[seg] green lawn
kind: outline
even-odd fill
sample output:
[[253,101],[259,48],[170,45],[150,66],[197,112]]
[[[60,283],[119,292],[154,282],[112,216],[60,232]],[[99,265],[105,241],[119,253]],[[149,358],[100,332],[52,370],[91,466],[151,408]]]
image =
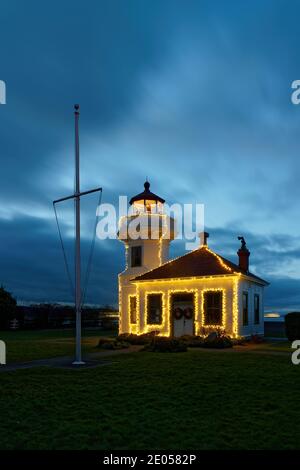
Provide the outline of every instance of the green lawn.
[[[6,342],[7,350],[7,363],[18,362],[25,362],[31,360],[70,355],[74,354],[75,347],[74,338],[75,332],[72,330],[40,330],[38,331],[0,331],[0,338]],[[100,336],[112,336],[114,333],[101,330],[96,330],[83,330],[83,352],[90,352],[97,351],[96,347]]]
[[265,338],[279,338],[286,339],[286,335],[285,332],[281,332],[275,331],[274,333],[270,333],[270,332],[267,334],[265,334]]
[[0,448],[5,449],[158,449],[287,449],[300,448],[300,366],[293,366],[289,356],[232,352],[234,353],[192,350],[186,353],[171,354],[137,353],[114,357],[114,363],[98,368],[82,370],[63,370],[43,368],[0,373]]
[[293,350],[291,347],[291,342],[287,340],[283,340],[271,341],[269,339],[269,341],[259,344],[257,347],[258,350],[263,350],[267,352],[270,351],[286,352],[290,352],[290,354]]

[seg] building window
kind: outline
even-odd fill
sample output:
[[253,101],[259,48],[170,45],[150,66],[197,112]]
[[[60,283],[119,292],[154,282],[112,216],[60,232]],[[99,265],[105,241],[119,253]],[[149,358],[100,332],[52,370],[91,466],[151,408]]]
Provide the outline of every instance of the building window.
[[248,325],[248,294],[247,292],[243,292],[243,298],[242,296],[243,302],[243,325],[246,326]]
[[150,324],[161,324],[162,322],[162,294],[149,294],[147,297],[147,323]]
[[142,266],[142,247],[140,246],[134,246],[132,247],[131,248],[131,267],[138,267]]
[[136,296],[130,296],[129,299],[130,305],[129,303],[130,315],[130,323],[132,324],[136,324],[137,320],[137,314],[136,310],[137,302]]
[[204,320],[205,318],[204,325],[222,325],[222,296],[223,296],[222,292],[204,292]]
[[254,294],[254,322],[255,324],[259,324],[260,322],[260,301],[259,296],[258,294]]

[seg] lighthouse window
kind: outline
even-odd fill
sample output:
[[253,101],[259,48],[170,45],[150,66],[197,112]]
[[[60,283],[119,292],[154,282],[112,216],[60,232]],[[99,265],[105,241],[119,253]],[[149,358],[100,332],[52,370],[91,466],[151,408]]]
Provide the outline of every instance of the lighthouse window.
[[243,325],[246,326],[248,325],[248,294],[247,292],[243,292]]
[[142,266],[142,247],[140,246],[133,246],[131,249],[131,267],[138,267]]
[[205,325],[222,325],[222,292],[205,292],[204,295],[204,311]]
[[162,294],[149,294],[147,298],[147,323],[150,324],[161,324],[162,322]]
[[259,324],[260,322],[260,311],[259,300],[259,296],[260,295],[256,294],[254,296],[254,322],[255,324]]

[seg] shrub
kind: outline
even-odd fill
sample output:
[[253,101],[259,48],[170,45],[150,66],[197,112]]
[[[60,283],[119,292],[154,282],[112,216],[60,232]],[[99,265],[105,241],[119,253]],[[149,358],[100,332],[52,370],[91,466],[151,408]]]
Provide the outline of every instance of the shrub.
[[[232,339],[228,336],[226,334],[224,330],[218,329],[214,330],[210,327],[210,333],[205,336],[195,336],[185,335],[179,338],[181,341],[185,343],[187,347],[194,348],[225,348],[232,347],[234,343]],[[241,342],[239,339],[239,345]]]
[[113,343],[113,346],[115,350],[120,349],[126,349],[130,347],[130,344],[128,342],[122,341],[116,341],[116,339]]
[[101,338],[98,343],[98,348],[109,350],[115,350],[128,348],[130,345],[128,342],[124,341],[117,340],[113,340],[105,339]]
[[300,339],[300,312],[290,312],[292,313],[288,313],[285,317],[285,327],[286,335],[289,341],[293,341],[297,339]]
[[102,349],[111,350],[115,349],[114,348],[114,346],[112,341],[103,341],[105,342],[101,342],[101,344],[98,344],[98,347]]
[[238,338],[231,338],[231,341],[233,346],[240,345],[246,345],[247,341],[248,341],[246,337],[240,337]]
[[133,345],[144,345],[150,343],[155,336],[157,335],[157,331],[155,331],[140,335],[126,333],[122,334],[117,337],[117,340],[124,341],[125,341]]
[[227,334],[220,333],[214,332],[216,333],[210,333],[204,340],[203,347],[208,348],[214,348],[219,349],[228,348],[233,346],[233,344],[229,336],[225,335]]
[[180,337],[180,340],[185,343],[187,347],[195,348],[199,347],[203,347],[204,342],[204,338],[200,336],[185,335]]
[[12,295],[6,290],[5,290],[3,286],[0,286],[0,329],[5,329],[9,327],[9,324],[12,319],[15,318],[16,310],[16,301]]
[[171,353],[180,352],[186,352],[187,350],[187,346],[185,342],[177,339],[172,339],[164,337],[154,337],[150,343],[146,344],[144,348],[143,347],[143,351],[152,352],[167,352]]
[[202,337],[206,337],[210,335],[211,333],[216,334],[222,336],[226,335],[226,331],[222,327],[206,326],[202,326],[200,329],[200,333]]
[[264,340],[262,336],[257,334],[252,334],[249,342],[253,344],[259,344],[264,342]]

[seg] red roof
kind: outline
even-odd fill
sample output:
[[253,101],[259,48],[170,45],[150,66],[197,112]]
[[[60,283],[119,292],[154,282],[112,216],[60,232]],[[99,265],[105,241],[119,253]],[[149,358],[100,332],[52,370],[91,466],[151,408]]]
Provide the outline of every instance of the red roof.
[[225,275],[232,275],[236,273],[240,273],[254,279],[254,281],[266,284],[269,284],[260,278],[251,273],[244,271],[237,265],[215,253],[206,246],[203,246],[178,258],[167,262],[161,266],[136,277],[132,280],[138,281],[175,278],[194,277],[199,277]]

